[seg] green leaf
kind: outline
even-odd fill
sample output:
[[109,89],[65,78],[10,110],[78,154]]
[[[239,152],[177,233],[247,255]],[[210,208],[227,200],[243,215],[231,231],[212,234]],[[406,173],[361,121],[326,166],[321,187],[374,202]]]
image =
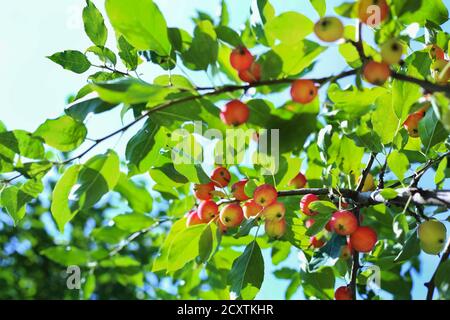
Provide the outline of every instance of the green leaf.
[[5,208],[7,213],[13,218],[15,226],[25,215],[26,213],[26,204],[30,202],[34,199],[43,191],[44,187],[41,181],[35,180],[30,180],[20,187],[14,186],[8,187],[1,192],[1,205]]
[[434,111],[435,110],[430,109],[426,113],[425,117],[419,122],[419,133],[420,137],[425,149],[426,154],[430,148],[439,143],[444,141],[448,137],[448,133],[442,124],[439,120]]
[[241,255],[235,260],[228,276],[228,282],[230,285],[230,293],[232,297],[241,298],[245,300],[253,300],[261,287],[264,277],[264,260],[258,243],[254,240],[249,244],[246,247],[242,255]]
[[145,187],[137,184],[128,178],[125,173],[120,173],[119,179],[114,189],[114,190],[122,195],[128,202],[129,207],[138,213],[150,213],[152,210],[152,205],[153,199],[150,194]]
[[87,277],[83,287],[83,299],[87,300],[90,299],[90,298],[94,292],[96,287],[96,278],[94,273],[89,273],[89,274]]
[[406,155],[396,150],[394,150],[389,156],[387,160],[388,166],[397,177],[400,181],[402,181],[404,177],[404,173],[405,174],[409,167],[409,161]]
[[399,120],[405,120],[410,110],[412,105],[422,96],[422,91],[419,85],[403,81],[395,80],[392,83],[392,106],[396,115]]
[[444,262],[438,267],[435,280],[436,284],[438,287],[443,286],[448,286],[450,283],[450,260],[448,260]]
[[388,200],[395,199],[398,195],[397,191],[394,189],[389,188],[385,188],[380,191],[381,196],[385,199]]
[[71,151],[75,149],[83,143],[87,134],[87,130],[83,123],[77,121],[69,116],[63,116],[59,118],[48,120],[43,124],[34,132],[34,136],[43,138],[46,144],[59,150],[65,152]]
[[246,236],[249,234],[252,228],[258,225],[258,220],[252,217],[250,219],[246,220],[240,225],[238,230],[234,236],[236,238],[238,238]]
[[419,1],[409,0],[410,1],[400,0],[395,0],[393,4],[397,12],[400,16],[399,22],[406,24],[419,23],[420,26],[423,26],[427,21],[431,21],[438,25],[445,23],[448,19],[448,10],[442,0],[428,0],[420,1],[420,5],[417,5]]
[[103,227],[94,229],[91,234],[94,240],[98,242],[104,242],[110,244],[117,244],[125,239],[129,234],[128,232],[118,228],[114,226],[105,226]]
[[440,185],[444,180],[446,177],[445,171],[446,171],[448,161],[447,158],[444,158],[439,164],[437,169],[436,170],[434,181],[436,185]]
[[285,12],[278,16],[272,19],[265,24],[265,34],[270,45],[274,45],[276,40],[280,40],[283,44],[295,44],[302,40],[312,32],[314,26],[313,22],[303,15],[297,12],[289,11],[290,12]]
[[357,14],[357,3],[353,2],[345,2],[340,5],[334,8],[335,11],[338,15],[350,18],[355,18]]
[[77,100],[72,103],[65,109],[65,113],[69,116],[78,121],[83,122],[87,116],[91,113],[97,114],[108,111],[116,107],[119,104],[111,104],[104,101],[96,97],[95,98],[89,97]]
[[215,28],[215,32],[217,36],[218,39],[227,43],[234,47],[236,47],[240,45],[242,45],[242,41],[238,33],[231,28],[230,28],[226,26],[219,26]]
[[71,265],[81,266],[86,265],[89,261],[89,252],[79,249],[75,247],[67,247],[60,246],[48,248],[40,252],[40,254],[55,262],[60,264],[64,266],[73,266]]
[[153,225],[154,225],[155,221],[151,218],[147,216],[140,213],[129,213],[131,214],[117,215],[113,220],[118,228],[132,233],[148,228]]
[[307,272],[301,274],[302,280],[302,285],[304,293],[307,298],[311,297],[315,297],[319,299],[329,300],[333,299],[334,295],[335,276],[332,268],[328,267],[324,267],[315,272],[311,273],[305,273]]
[[345,236],[341,236],[333,233],[330,240],[327,241],[325,245],[317,251],[315,251],[313,256],[308,266],[309,272],[313,272],[317,271],[320,267],[325,266],[333,266],[341,254],[342,247],[347,244],[347,240]]
[[326,1],[324,0],[310,0],[311,3],[314,8],[321,17],[323,17],[326,13]]
[[118,156],[114,151],[110,150],[106,154],[95,156],[85,163],[79,173],[78,180],[80,187],[76,190],[75,194],[78,200],[79,206],[82,209],[90,208],[96,204],[102,197],[105,194],[114,188],[119,180],[120,172],[120,167],[119,169],[120,162]]
[[196,225],[185,229],[175,236],[170,246],[167,263],[167,271],[169,272],[178,270],[182,268],[189,262],[195,259],[200,254],[199,250],[200,246],[200,240],[203,234],[209,225],[201,224],[203,225]]
[[272,20],[275,16],[275,11],[273,7],[270,3],[269,0],[257,0],[257,5],[259,13],[260,16],[263,23],[266,24],[268,20],[269,21]]
[[119,51],[119,56],[126,67],[127,69],[132,71],[137,69],[139,63],[139,59],[137,50],[122,36],[120,36],[117,42]]
[[72,50],[68,50],[56,53],[48,57],[49,59],[63,67],[63,68],[74,72],[80,74],[86,72],[91,66],[91,64],[84,54],[78,51]]
[[411,258],[419,255],[421,250],[420,249],[420,245],[417,233],[417,230],[413,230],[410,235],[405,242],[402,249],[397,256],[394,261],[395,262],[400,262],[408,260]]
[[52,198],[51,208],[51,212],[59,230],[63,233],[66,223],[68,222],[78,213],[78,209],[73,211],[72,210],[69,205],[69,196],[73,187],[76,184],[81,167],[80,165],[75,165],[66,170],[56,184],[53,191]]
[[292,245],[289,242],[285,241],[278,241],[273,244],[271,252],[272,261],[273,265],[277,265],[288,258],[291,252]]
[[200,261],[204,263],[208,261],[211,255],[213,248],[213,233],[211,229],[211,224],[208,224],[201,235],[199,242],[199,257]]
[[169,253],[172,243],[177,236],[186,229],[186,219],[182,218],[174,223],[171,228],[170,231],[164,241],[164,242],[160,248],[159,252],[153,263],[152,268],[152,272],[156,272],[164,270],[168,270],[169,257]]
[[96,46],[92,46],[87,49],[86,48],[86,53],[92,53],[97,56],[99,60],[105,64],[109,64],[116,65],[117,61],[117,58],[114,52],[108,48],[104,47]]
[[129,43],[139,50],[151,50],[156,51],[159,55],[166,56],[170,55],[171,47],[168,36],[166,22],[161,12],[157,6],[152,0],[129,0],[125,1],[119,0],[106,0],[106,10],[112,25],[118,34],[123,35]]
[[182,55],[184,64],[193,70],[206,70],[208,66],[213,64],[217,61],[218,55],[218,49],[217,36],[214,27],[210,21],[205,20],[198,23],[198,24],[194,31],[194,37],[192,41],[191,45],[187,51]]
[[378,97],[376,101],[376,108],[372,114],[371,121],[373,126],[373,130],[380,136],[382,144],[387,144],[392,142],[397,131],[399,127],[399,123],[400,119],[395,113],[395,105],[391,94],[385,94]]
[[312,212],[317,212],[320,214],[327,214],[332,213],[338,210],[335,204],[329,201],[313,201],[309,206],[310,210],[314,211]]
[[159,128],[161,127],[150,119],[148,119],[138,133],[129,140],[126,149],[126,158],[130,165],[134,168],[133,172],[140,173],[148,171],[151,165],[157,163],[160,155],[160,149],[166,146],[166,142],[168,138],[166,130]]
[[37,178],[39,179],[46,175],[49,170],[53,167],[52,163],[46,160],[42,161],[32,162],[28,162],[15,168],[15,170],[19,172],[29,179]]
[[13,163],[16,154],[26,158],[35,159],[40,159],[44,158],[44,154],[45,152],[44,147],[40,139],[33,136],[28,132],[21,130],[10,131],[0,132],[0,159]]
[[314,224],[309,228],[307,230],[305,234],[306,236],[311,237],[317,234],[324,229],[326,225],[329,221],[331,218],[333,212],[331,211],[330,211],[326,213],[321,213],[315,216],[314,219]]
[[91,0],[86,0],[86,6],[83,10],[83,15],[82,13],[83,18],[85,31],[88,36],[95,45],[100,46],[104,46],[106,42],[108,34],[107,29],[105,25],[103,17],[101,13],[92,2]]
[[126,103],[129,104],[137,104],[150,102],[153,105],[157,105],[165,101],[168,95],[178,92],[176,89],[155,85],[149,84],[141,80],[134,78],[120,78],[120,79],[99,83],[91,84],[92,89],[98,93],[101,99],[112,104]]

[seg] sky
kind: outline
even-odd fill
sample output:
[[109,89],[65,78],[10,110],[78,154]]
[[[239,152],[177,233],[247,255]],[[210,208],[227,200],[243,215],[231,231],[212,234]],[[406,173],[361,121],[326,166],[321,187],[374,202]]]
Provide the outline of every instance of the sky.
[[[0,79],[0,120],[10,129],[24,129],[32,132],[47,119],[58,117],[63,114],[68,96],[77,92],[86,82],[86,75],[78,75],[62,69],[45,57],[54,53],[68,49],[84,51],[91,44],[83,29],[81,14],[85,0],[46,0],[45,2],[32,0],[21,0],[4,3],[0,12],[0,68],[2,72]],[[196,9],[218,16],[220,0],[155,0],[166,18],[168,26],[182,27],[192,33],[193,27],[191,19],[196,15]],[[107,113],[88,118],[89,138],[99,138],[122,126],[119,108]],[[335,44],[321,57],[311,77],[329,76],[331,72],[337,74],[346,68],[346,64],[338,53]],[[316,21],[319,17],[310,4],[309,0],[271,0],[278,14],[290,10],[300,12]],[[251,0],[227,0],[231,16],[231,27],[239,29],[250,14]],[[277,280],[268,274],[258,297],[260,299],[282,299],[288,282]],[[141,126],[137,125],[121,136],[113,138],[95,149],[93,153],[98,153],[112,147],[123,155],[126,142]],[[144,80],[150,81],[157,76],[165,72],[158,67],[146,64],[139,69]],[[419,275],[421,283],[426,281],[430,271],[436,268],[438,257],[425,256],[425,280]],[[198,85],[209,85],[208,80],[202,72],[190,74]],[[425,297],[425,286],[418,285],[413,291],[414,298],[421,298]],[[334,0],[327,1],[327,13],[334,16],[333,7],[345,1]],[[107,46],[115,48],[114,35],[109,25],[109,38]],[[433,187],[432,180],[433,176],[430,172],[424,179],[424,185]],[[267,273],[272,270],[269,256],[265,253]],[[286,263],[290,265],[298,264],[294,253]],[[104,12],[102,0],[94,0],[95,5]],[[124,124],[132,120],[129,114],[124,117]],[[302,298],[301,292],[293,298]],[[81,161],[89,159],[89,154]]]

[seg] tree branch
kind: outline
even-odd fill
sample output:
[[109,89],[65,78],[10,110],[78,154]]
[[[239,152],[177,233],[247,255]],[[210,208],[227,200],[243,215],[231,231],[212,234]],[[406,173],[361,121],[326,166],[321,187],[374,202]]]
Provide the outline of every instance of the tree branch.
[[425,283],[425,285],[428,289],[426,299],[428,300],[432,300],[433,298],[434,291],[436,286],[435,281],[436,276],[439,269],[444,262],[446,262],[450,255],[450,238],[447,244],[445,251],[441,258],[439,263],[431,279],[428,283]]
[[399,80],[416,84],[420,86],[425,89],[426,93],[443,92],[447,94],[448,95],[450,95],[450,86],[448,85],[440,85],[432,83],[428,81],[415,78],[405,75],[394,72],[392,72],[391,75],[392,78]]

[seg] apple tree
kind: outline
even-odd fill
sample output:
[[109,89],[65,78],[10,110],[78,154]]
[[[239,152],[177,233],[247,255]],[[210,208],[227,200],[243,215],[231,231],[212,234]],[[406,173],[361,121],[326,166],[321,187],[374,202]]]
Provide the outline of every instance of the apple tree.
[[[298,11],[277,12],[269,0],[256,0],[240,7],[252,16],[238,29],[230,28],[230,9],[226,0],[218,1],[222,11],[217,18],[198,10],[192,33],[167,23],[164,14],[153,0],[104,0],[104,10],[87,0],[83,11],[84,31],[93,44],[88,48],[72,48],[52,54],[47,58],[69,72],[86,75],[86,85],[76,91],[58,118],[46,120],[32,132],[10,128],[0,122],[0,198],[2,217],[0,224],[0,298],[23,298],[256,299],[269,271],[289,284],[283,293],[287,300],[300,291],[306,299],[411,299],[414,274],[426,268],[427,257],[440,255],[438,264],[426,276],[426,298],[450,299],[450,246],[447,235],[450,200],[449,179],[450,79],[448,17],[448,9],[442,0],[371,0],[349,1],[329,9],[325,0],[299,1]],[[92,120],[118,110],[124,124],[102,137],[92,137],[89,128]],[[312,75],[324,56],[333,47],[347,65],[344,70],[332,70],[321,78]],[[79,271],[78,290],[68,290],[62,273],[69,267]],[[106,142],[133,131],[124,151],[103,148]],[[315,16],[305,16],[300,7],[308,5],[317,10]],[[196,84],[199,74],[210,81],[205,86]]]

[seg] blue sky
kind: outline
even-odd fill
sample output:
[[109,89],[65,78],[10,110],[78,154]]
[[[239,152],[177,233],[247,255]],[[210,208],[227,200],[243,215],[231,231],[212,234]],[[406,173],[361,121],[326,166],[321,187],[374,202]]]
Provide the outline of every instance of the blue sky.
[[[8,1],[0,11],[0,63],[2,74],[0,78],[0,120],[4,122],[9,129],[22,129],[33,131],[48,118],[56,118],[62,114],[68,96],[77,92],[86,82],[86,75],[78,75],[64,70],[44,57],[66,49],[84,50],[92,44],[84,33],[81,16],[85,0],[48,0],[44,2],[31,0],[21,1]],[[191,19],[198,9],[217,16],[220,0],[155,0],[164,14],[169,26],[177,26],[192,32],[193,26]],[[88,119],[89,138],[98,138],[122,126],[119,114],[119,109]],[[340,72],[347,66],[338,53],[336,45],[331,45],[330,49],[322,56],[312,76],[318,77]],[[319,17],[307,0],[271,0],[277,13],[290,10],[298,11],[314,20]],[[228,4],[231,12],[231,25],[238,29],[249,16],[250,0],[229,0]],[[262,299],[269,298],[282,299],[287,283],[283,281],[275,281],[273,277],[268,275],[258,298]],[[112,147],[122,154],[127,140],[140,128],[138,124],[121,137],[113,138],[93,151],[97,153]],[[425,287],[421,285],[429,276],[430,270],[434,270],[437,263],[437,257],[425,256],[425,276],[414,289],[414,298],[423,298],[425,294]],[[140,68],[144,79],[150,81],[164,71],[157,67],[146,64]],[[207,78],[201,72],[191,75],[198,84],[208,84]],[[332,8],[344,1],[327,1],[329,15],[334,13]],[[428,173],[423,185],[433,187],[432,181],[433,175]],[[110,28],[108,47],[115,48],[113,33]],[[97,7],[103,10],[103,0],[93,0]],[[298,262],[293,254],[287,263],[294,265]],[[266,265],[270,265],[270,257],[266,254]],[[123,120],[127,122],[131,119],[129,115]],[[301,298],[300,292],[293,298]]]

